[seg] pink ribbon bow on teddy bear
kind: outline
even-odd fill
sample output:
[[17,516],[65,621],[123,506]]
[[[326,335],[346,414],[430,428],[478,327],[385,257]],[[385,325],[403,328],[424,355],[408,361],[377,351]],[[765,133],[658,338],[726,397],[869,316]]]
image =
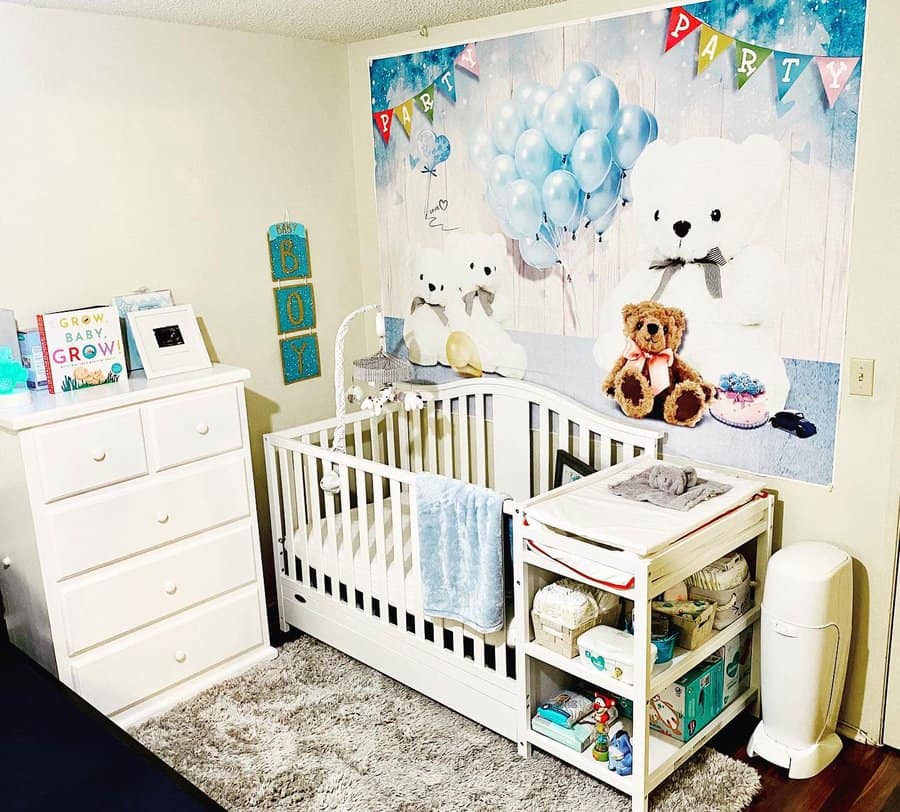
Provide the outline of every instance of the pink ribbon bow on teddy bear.
[[645,364],[647,365],[651,385],[651,389],[654,396],[669,387],[670,383],[669,369],[674,361],[674,351],[667,348],[656,353],[652,353],[641,350],[633,339],[629,339],[622,355],[627,361],[625,367],[633,369],[639,373],[643,371]]

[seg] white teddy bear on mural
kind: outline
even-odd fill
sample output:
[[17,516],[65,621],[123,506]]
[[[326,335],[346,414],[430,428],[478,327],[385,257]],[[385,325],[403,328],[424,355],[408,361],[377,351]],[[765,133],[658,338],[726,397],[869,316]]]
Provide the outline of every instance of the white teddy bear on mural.
[[457,275],[448,259],[442,251],[428,247],[417,247],[409,249],[407,261],[412,278],[413,296],[404,317],[404,338],[411,362],[428,367],[439,363],[448,366],[446,346],[448,338],[453,329],[451,322],[456,325],[463,319],[464,312]]
[[673,146],[657,140],[646,148],[630,175],[636,222],[643,255],[610,294],[601,313],[601,333],[594,346],[594,357],[605,374],[622,350],[621,309],[627,303],[653,299],[684,310],[688,327],[680,354],[714,385],[727,372],[747,373],[763,382],[767,389],[769,409],[775,411],[784,408],[790,387],[779,345],[783,281],[783,257],[775,246],[784,233],[782,198],[787,160],[777,140],[756,134],[739,144],[720,138],[692,138]]
[[457,270],[463,274],[460,281],[466,313],[471,316],[476,307],[480,307],[486,315],[504,327],[513,327],[513,281],[515,270],[507,249],[506,237],[499,233],[494,234],[454,232],[446,237],[445,250]]

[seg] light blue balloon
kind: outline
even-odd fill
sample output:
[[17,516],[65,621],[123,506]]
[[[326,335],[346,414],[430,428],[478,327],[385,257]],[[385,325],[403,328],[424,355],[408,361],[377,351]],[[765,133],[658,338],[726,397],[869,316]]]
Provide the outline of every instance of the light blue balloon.
[[537,129],[527,129],[518,139],[515,150],[515,164],[520,176],[531,181],[537,186],[542,184],[547,175],[557,167],[559,159],[557,154],[549,144],[541,131]]
[[599,218],[593,221],[591,225],[595,234],[601,235],[608,230],[614,221],[617,213],[618,207],[617,202],[603,215]]
[[619,108],[619,93],[616,85],[610,78],[601,75],[596,77],[583,87],[578,97],[578,105],[582,120],[582,124],[585,129],[597,129],[604,133],[608,132],[612,126]]
[[544,106],[542,118],[542,126],[545,137],[552,147],[561,155],[567,155],[572,149],[581,131],[581,118],[574,95],[561,91],[552,94],[547,100]]
[[537,234],[542,222],[542,208],[541,197],[536,187],[531,181],[524,179],[518,179],[509,184],[506,195],[506,201],[507,219],[513,231],[518,233],[520,237],[531,236]]
[[648,117],[650,124],[650,135],[648,143],[655,141],[658,137],[658,121],[654,114],[645,108],[644,111]]
[[530,82],[525,82],[516,86],[513,95],[513,100],[518,107],[523,117],[526,115],[529,99],[535,88],[534,84]]
[[572,171],[583,191],[590,193],[600,186],[609,173],[612,163],[612,151],[606,135],[599,130],[593,129],[584,132],[578,137],[573,147],[569,160]]
[[564,170],[557,170],[550,173],[543,182],[542,189],[543,208],[552,223],[560,227],[569,225],[577,212],[580,200],[578,183],[575,177],[571,172]]
[[511,182],[519,178],[515,160],[510,155],[500,154],[493,159],[487,177],[488,188],[498,200],[505,200],[506,189]]
[[493,141],[499,152],[512,156],[518,138],[525,129],[525,119],[515,102],[508,100],[500,105],[494,118],[492,130]]
[[562,76],[559,86],[559,90],[572,94],[577,98],[580,93],[585,86],[600,74],[599,70],[594,64],[587,62],[578,62],[566,68]]
[[478,171],[483,177],[487,177],[490,170],[492,160],[498,153],[489,133],[485,129],[481,128],[476,130],[470,139],[468,147],[469,155],[470,159]]
[[612,205],[618,205],[622,180],[622,171],[614,162],[607,176],[598,188],[591,192],[586,202],[585,213],[586,218],[592,221],[602,217]]
[[431,168],[433,168],[442,163],[448,160],[451,153],[451,144],[449,138],[442,134],[436,137],[435,146],[433,152]]
[[621,190],[621,194],[622,200],[626,203],[633,202],[634,199],[631,186],[631,179],[629,175],[626,175],[623,180]]
[[528,97],[524,112],[527,127],[540,129],[542,126],[543,109],[547,101],[554,93],[553,89],[545,85],[535,85]]
[[523,260],[529,265],[537,269],[548,269],[557,263],[559,258],[557,249],[545,239],[536,239],[533,235],[519,240],[519,249]]
[[614,158],[619,165],[626,170],[631,169],[650,139],[651,125],[649,117],[645,110],[637,105],[627,104],[620,107],[613,126],[608,135]]

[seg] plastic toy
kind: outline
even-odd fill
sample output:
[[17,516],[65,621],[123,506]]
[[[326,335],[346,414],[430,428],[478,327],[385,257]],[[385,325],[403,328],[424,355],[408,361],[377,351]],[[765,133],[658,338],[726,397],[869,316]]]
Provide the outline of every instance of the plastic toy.
[[28,376],[27,370],[19,363],[15,361],[13,356],[12,351],[9,347],[3,346],[0,349],[0,395],[9,395],[13,393],[18,385],[26,383]]
[[803,412],[792,410],[783,410],[777,412],[770,420],[771,425],[787,432],[792,433],[801,438],[806,438],[816,434],[817,430],[815,425],[804,416]]
[[608,745],[609,757],[608,769],[615,772],[621,776],[627,776],[632,774],[633,762],[633,749],[628,732],[623,729],[619,729],[610,740]]
[[596,724],[596,737],[592,752],[593,758],[600,762],[608,762],[610,757],[608,727],[619,717],[615,699],[609,696],[596,691],[593,706]]

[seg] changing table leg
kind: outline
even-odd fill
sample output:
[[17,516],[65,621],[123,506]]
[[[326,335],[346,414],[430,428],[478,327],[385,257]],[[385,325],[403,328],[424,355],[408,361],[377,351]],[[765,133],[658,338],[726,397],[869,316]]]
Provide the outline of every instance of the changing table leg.
[[519,756],[530,758],[532,754],[532,746],[527,740],[527,735],[530,730],[532,704],[530,694],[532,682],[529,660],[525,655],[525,644],[530,640],[529,615],[530,606],[526,604],[526,597],[532,594],[529,569],[524,566],[523,556],[524,546],[522,515],[517,511],[513,518],[513,564],[514,586],[515,640],[516,681],[519,691],[519,710],[517,722],[517,743]]
[[647,786],[650,769],[649,749],[650,745],[648,708],[649,704],[649,688],[652,665],[650,661],[650,597],[648,594],[649,572],[646,564],[635,574],[634,635],[635,652],[634,656],[635,670],[632,737],[633,757],[632,788],[632,812],[645,812],[648,808]]

